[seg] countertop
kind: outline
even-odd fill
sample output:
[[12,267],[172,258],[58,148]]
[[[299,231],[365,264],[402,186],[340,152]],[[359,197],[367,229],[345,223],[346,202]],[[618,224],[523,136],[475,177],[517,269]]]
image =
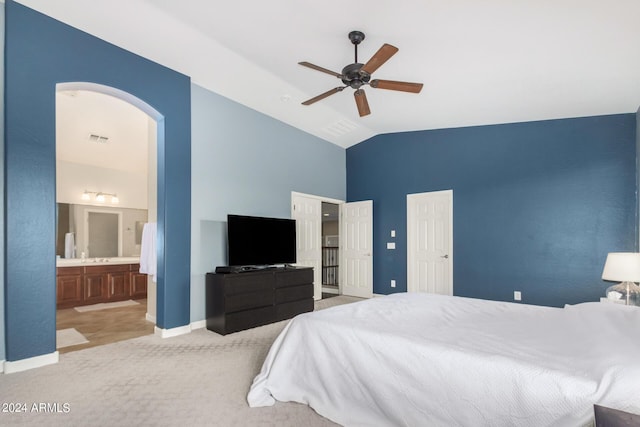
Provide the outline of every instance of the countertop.
[[56,264],[57,267],[69,267],[84,266],[107,265],[130,264],[137,264],[141,261],[139,257],[110,257],[108,258],[87,258],[83,260],[79,258],[67,259],[57,259]]

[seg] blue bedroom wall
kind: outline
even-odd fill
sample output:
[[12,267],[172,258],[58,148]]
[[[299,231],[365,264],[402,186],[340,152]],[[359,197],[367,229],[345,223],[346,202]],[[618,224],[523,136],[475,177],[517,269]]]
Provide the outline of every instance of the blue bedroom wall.
[[55,301],[56,295],[55,272],[55,96],[56,84],[62,82],[91,82],[113,87],[129,93],[150,105],[164,117],[164,139],[159,138],[158,155],[158,278],[157,325],[164,330],[189,324],[190,284],[190,84],[189,78],[59,22],[9,0],[6,4],[5,87],[5,230],[6,236],[5,259],[5,302],[6,360],[13,361],[55,352]]
[[[4,101],[0,105],[0,241],[5,242],[4,226],[5,224],[4,207],[4,201],[5,197],[4,186]],[[5,322],[4,297],[5,289],[4,244],[0,246],[0,342],[0,362],[5,359]],[[5,13],[4,2],[0,6],[0,81],[4,83],[4,40],[5,18]],[[0,99],[4,99],[4,84],[0,85]]]
[[192,84],[192,288],[191,321],[205,320],[204,285],[205,273],[214,270],[216,265],[226,265],[226,214],[238,214],[290,218],[291,190],[342,200],[346,197],[346,154],[344,149],[264,115],[196,85]]
[[[454,231],[454,295],[512,302],[514,290],[521,290],[523,302],[551,306],[597,300],[610,284],[601,280],[602,267],[608,251],[637,251],[636,144],[636,114],[617,115],[403,133],[376,136],[347,150],[347,200],[374,199],[374,293],[383,294],[406,291],[406,194],[453,189]],[[391,228],[397,231],[397,250],[387,250],[385,244]],[[390,279],[396,279],[398,285],[394,290],[389,287]]]
[[[640,196],[638,193],[640,190],[640,106],[636,113],[636,178],[636,195],[638,206],[636,213],[636,223],[640,225]],[[640,231],[639,229],[637,234],[636,232],[636,247],[640,249]]]

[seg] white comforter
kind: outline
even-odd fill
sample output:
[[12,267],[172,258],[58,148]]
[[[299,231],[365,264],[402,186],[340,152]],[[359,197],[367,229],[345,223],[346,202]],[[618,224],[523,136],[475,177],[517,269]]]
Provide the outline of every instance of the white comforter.
[[560,309],[428,294],[396,294],[298,316],[291,321],[274,343],[248,394],[249,406],[269,406],[278,401],[294,401],[310,405],[319,414],[345,426],[577,426],[591,423],[594,403],[636,412],[640,410],[640,309],[605,303],[585,303]]

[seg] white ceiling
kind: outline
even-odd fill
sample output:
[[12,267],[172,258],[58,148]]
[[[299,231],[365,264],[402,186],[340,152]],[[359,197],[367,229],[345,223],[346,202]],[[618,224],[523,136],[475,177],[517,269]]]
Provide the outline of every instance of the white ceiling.
[[[348,147],[374,135],[393,132],[633,112],[640,106],[640,2],[636,0],[411,0],[340,1],[254,0],[227,2],[204,0],[122,0],[100,1],[72,0],[18,0],[19,2],[119,46],[190,76],[194,83],[342,147]],[[346,35],[352,30],[361,30],[367,35],[359,50],[359,62],[365,62],[385,42],[399,47],[399,52],[374,73],[374,78],[425,83],[420,95],[366,88],[372,115],[359,118],[350,88],[308,107],[299,103],[341,84],[335,77],[297,65],[302,59],[337,72],[353,61],[353,48]]]
[[[59,91],[56,95],[56,152],[57,160],[137,173],[146,177],[147,169],[150,118],[136,107],[115,97],[91,91],[78,90],[74,91]],[[106,137],[106,141],[98,142],[91,138],[91,135]]]

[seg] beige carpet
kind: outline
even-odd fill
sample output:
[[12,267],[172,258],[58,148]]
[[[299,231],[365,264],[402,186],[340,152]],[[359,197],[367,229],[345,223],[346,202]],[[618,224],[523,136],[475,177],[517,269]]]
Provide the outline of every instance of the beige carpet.
[[[27,413],[0,413],[0,425],[95,426],[271,426],[275,427],[300,426],[329,426],[336,425],[318,415],[309,406],[292,403],[277,403],[274,407],[260,408],[249,408],[246,402],[246,395],[253,379],[258,372],[272,342],[285,325],[286,321],[224,336],[202,329],[174,338],[162,339],[152,335],[61,355],[58,364],[22,372],[0,375],[0,394],[5,402],[22,402],[26,404]],[[317,302],[317,308],[356,301],[356,298],[340,296]],[[44,403],[48,411],[32,411],[34,402],[37,406]]]
[[75,310],[79,312],[85,312],[99,310],[114,308],[122,307],[139,304],[138,302],[131,300],[127,300],[125,301],[120,301],[108,303],[101,303],[90,305],[74,307]]
[[58,349],[71,346],[82,344],[89,342],[84,335],[83,335],[74,328],[67,328],[67,329],[56,330],[56,348]]

